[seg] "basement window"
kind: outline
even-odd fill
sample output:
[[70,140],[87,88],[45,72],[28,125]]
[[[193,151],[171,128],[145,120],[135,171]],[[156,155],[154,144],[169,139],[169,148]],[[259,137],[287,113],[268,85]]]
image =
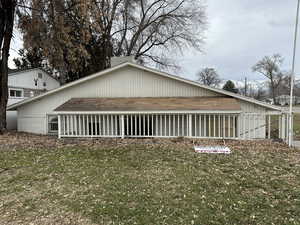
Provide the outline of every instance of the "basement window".
[[51,134],[57,134],[58,132],[58,116],[54,115],[49,115],[48,118],[48,133]]

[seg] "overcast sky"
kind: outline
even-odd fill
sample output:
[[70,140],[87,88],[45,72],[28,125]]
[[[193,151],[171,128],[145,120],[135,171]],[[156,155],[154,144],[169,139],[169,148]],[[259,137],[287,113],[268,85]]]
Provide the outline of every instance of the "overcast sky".
[[[195,79],[195,73],[202,67],[215,67],[223,79],[228,79],[241,80],[246,76],[251,80],[264,78],[260,75],[251,72],[251,67],[260,59],[264,56],[279,53],[285,58],[284,68],[289,71],[291,67],[294,30],[295,24],[296,8],[297,0],[207,0],[207,13],[209,25],[206,36],[207,40],[204,46],[205,54],[194,52],[186,53],[183,60],[185,76],[190,78]],[[300,54],[298,54],[296,65],[298,74],[300,73]],[[300,42],[298,52],[300,53]]]
[[[265,79],[260,75],[251,72],[251,67],[260,59],[264,56],[279,53],[285,58],[284,68],[289,71],[291,66],[294,29],[297,0],[206,0],[207,7],[208,27],[206,34],[206,42],[203,47],[204,53],[188,50],[179,61],[182,66],[182,70],[180,75],[190,79],[196,79],[195,73],[204,67],[212,67],[216,68],[222,79],[243,80],[246,76],[250,80],[257,80]],[[21,46],[21,41],[17,34],[12,44],[12,58],[16,56],[16,52]],[[296,73],[300,75],[300,42],[299,45],[296,66]]]

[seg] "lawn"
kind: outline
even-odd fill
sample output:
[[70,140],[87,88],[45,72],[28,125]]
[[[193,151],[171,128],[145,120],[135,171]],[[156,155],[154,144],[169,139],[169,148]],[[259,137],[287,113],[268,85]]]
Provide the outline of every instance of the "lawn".
[[295,139],[300,140],[300,113],[296,113],[298,114],[294,114],[294,127]]
[[[81,141],[65,140],[59,141],[55,139],[41,136],[27,137],[23,134],[18,136],[10,135],[0,138],[0,224],[129,224],[185,224],[300,224],[300,151],[288,149],[285,145],[268,141],[245,142],[231,141],[226,143],[234,152],[230,155],[209,155],[193,153],[191,140],[178,139],[168,140],[93,140]],[[202,144],[223,144],[217,141],[196,141]]]

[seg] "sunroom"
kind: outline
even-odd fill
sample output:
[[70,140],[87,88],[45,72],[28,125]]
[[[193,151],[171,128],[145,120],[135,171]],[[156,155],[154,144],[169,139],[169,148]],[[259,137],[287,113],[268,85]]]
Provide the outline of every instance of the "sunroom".
[[[237,99],[229,97],[147,97],[145,98],[73,98],[55,109],[55,116],[51,115],[51,119],[56,118],[58,134],[59,138],[73,137],[92,138],[102,137],[139,138],[157,137],[164,138],[184,137],[197,138],[236,139],[254,139],[273,138],[272,129],[272,124],[276,115],[278,128],[277,133],[277,138],[287,139],[288,127],[286,126],[288,117],[280,112],[259,113],[246,113],[242,111],[240,103]],[[51,126],[53,129],[53,122]]]

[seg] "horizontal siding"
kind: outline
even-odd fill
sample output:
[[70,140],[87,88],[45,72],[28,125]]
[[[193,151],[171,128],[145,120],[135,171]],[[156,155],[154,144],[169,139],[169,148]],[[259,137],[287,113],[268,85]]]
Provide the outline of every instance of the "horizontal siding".
[[[60,86],[59,82],[43,71],[39,69],[33,69],[35,70],[30,70],[17,73],[13,75],[9,75],[8,78],[8,85],[14,87],[22,88],[35,89],[42,89],[51,90]],[[38,73],[42,73],[43,77],[42,78],[38,78]],[[37,79],[37,86],[35,86],[34,80]],[[43,85],[44,81],[46,84],[45,88]]]

